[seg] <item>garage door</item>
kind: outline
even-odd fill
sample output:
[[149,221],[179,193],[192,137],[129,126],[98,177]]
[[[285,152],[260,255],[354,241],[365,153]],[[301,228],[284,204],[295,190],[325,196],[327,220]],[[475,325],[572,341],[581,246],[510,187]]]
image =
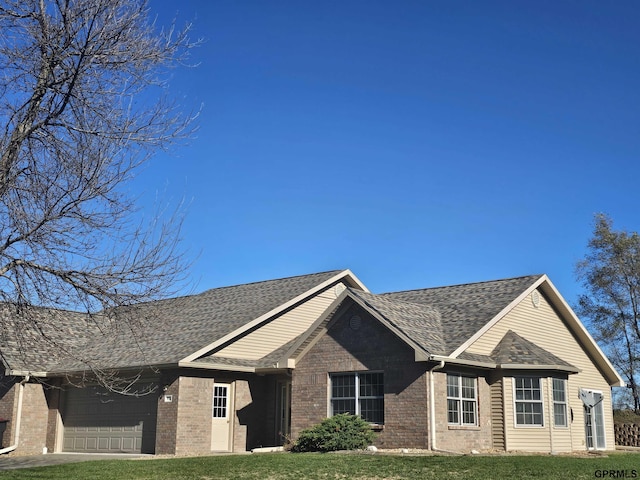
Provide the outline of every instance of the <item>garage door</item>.
[[89,386],[84,388],[71,388],[65,392],[65,405],[63,411],[64,439],[63,450],[69,452],[135,453],[154,453],[157,404],[157,394],[151,394],[138,397],[121,395],[111,392],[100,386]]

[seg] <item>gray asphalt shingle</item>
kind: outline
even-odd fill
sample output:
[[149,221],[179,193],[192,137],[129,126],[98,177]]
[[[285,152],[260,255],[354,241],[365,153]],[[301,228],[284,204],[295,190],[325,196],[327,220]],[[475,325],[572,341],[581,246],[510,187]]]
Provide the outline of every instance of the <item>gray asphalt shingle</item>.
[[406,291],[386,293],[379,295],[385,299],[428,305],[438,310],[441,320],[442,335],[445,343],[445,354],[450,354],[478,331],[543,275],[534,275],[507,279]]
[[[304,293],[340,273],[336,270],[313,274],[212,289],[199,294],[143,304],[128,312],[117,312],[122,315],[128,313],[136,328],[131,329],[128,322],[87,322],[84,315],[66,312],[61,317],[61,322],[47,323],[51,336],[60,344],[65,346],[65,353],[60,352],[48,342],[44,342],[32,325],[13,321],[11,315],[2,322],[3,333],[0,339],[0,351],[11,368],[50,371],[84,369],[89,364],[104,368],[173,364],[241,327],[251,321]],[[100,328],[107,333],[101,335]]]
[[[172,365],[242,327],[246,324],[341,273],[332,271],[213,289],[194,295],[147,303],[129,310],[118,309],[111,318],[99,316],[89,318],[84,314],[34,309],[32,317],[41,319],[39,328],[27,328],[6,305],[0,312],[0,351],[9,368],[53,372],[85,369],[89,365],[101,368],[143,367],[149,365]],[[349,294],[379,315],[430,354],[449,355],[541,277],[537,275],[503,280],[373,295],[356,289],[349,289]],[[214,357],[202,357],[199,361],[234,366],[269,367],[279,360],[298,339],[293,340],[260,360],[231,359]],[[134,329],[131,322],[118,321],[123,314],[133,321]]]
[[505,366],[511,365],[550,366],[566,367],[577,370],[574,366],[519,335],[510,329],[503,337],[493,350],[491,356],[496,364]]

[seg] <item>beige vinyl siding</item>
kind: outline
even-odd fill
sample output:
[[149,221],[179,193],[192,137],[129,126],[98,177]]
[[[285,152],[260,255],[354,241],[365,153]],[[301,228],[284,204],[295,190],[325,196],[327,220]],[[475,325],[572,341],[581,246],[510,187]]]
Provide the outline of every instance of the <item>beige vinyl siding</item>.
[[[552,434],[550,437],[550,450],[554,452],[569,452],[573,450],[572,439],[573,433],[571,423],[571,410],[570,399],[567,398],[567,427],[555,426],[554,422],[553,397],[553,377],[547,377],[545,383],[545,396],[546,400],[545,405],[545,409],[548,405],[548,415],[549,421],[548,425]],[[567,396],[569,395],[568,389],[569,381],[566,382],[567,392]],[[581,425],[582,429],[581,431],[584,432],[584,425]],[[579,447],[576,449],[583,449],[583,447]]]
[[341,290],[342,282],[337,286],[333,286],[308,300],[300,305],[238,339],[229,345],[216,352],[213,356],[256,360],[261,358],[294,339],[307,330],[333,302]]
[[[538,452],[569,452],[573,450],[571,441],[572,433],[572,428],[566,427],[556,427],[553,422],[552,377],[541,376],[540,373],[530,373],[523,372],[522,376],[541,377],[542,396],[544,400],[543,405],[543,426],[515,426],[514,382],[512,377],[505,377],[504,382],[505,431],[507,438],[507,446],[509,450]],[[581,425],[581,431],[584,431],[584,425]],[[576,449],[584,449],[583,446]]]
[[[607,449],[614,449],[614,439],[610,388],[606,380],[555,310],[549,303],[542,292],[538,290],[539,300],[538,307],[534,306],[530,295],[525,298],[470,346],[466,351],[472,353],[489,355],[509,329],[580,369],[580,373],[569,375],[567,383],[567,391],[570,428],[561,429],[552,427],[550,382],[545,380],[543,394],[546,400],[544,406],[545,428],[523,427],[515,427],[513,396],[513,382],[511,378],[505,378],[504,390],[505,400],[505,429],[507,448],[511,450],[527,450],[536,449],[546,451],[563,451],[571,446],[571,450],[582,450],[586,449],[583,405],[579,397],[579,388],[587,388],[601,391],[604,396],[603,406],[605,415],[604,425],[605,429]],[[547,427],[552,428],[555,433],[552,441]],[[573,411],[573,422],[571,422],[571,411]]]
[[491,416],[492,440],[493,448],[499,450],[505,450],[504,419],[504,411],[503,402],[504,398],[503,389],[503,379],[499,379],[490,385],[491,403]]

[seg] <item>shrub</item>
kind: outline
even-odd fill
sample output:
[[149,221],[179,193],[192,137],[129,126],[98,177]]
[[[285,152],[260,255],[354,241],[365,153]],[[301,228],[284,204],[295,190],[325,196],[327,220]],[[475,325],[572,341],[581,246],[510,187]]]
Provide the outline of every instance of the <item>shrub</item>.
[[613,413],[614,423],[617,424],[640,424],[640,415],[635,412],[634,410],[630,409],[624,409],[620,410],[616,409]]
[[300,434],[292,449],[293,452],[323,452],[345,450],[363,449],[372,443],[375,438],[375,434],[368,423],[357,416],[346,413],[344,414],[339,414],[325,420],[319,424],[304,430]]

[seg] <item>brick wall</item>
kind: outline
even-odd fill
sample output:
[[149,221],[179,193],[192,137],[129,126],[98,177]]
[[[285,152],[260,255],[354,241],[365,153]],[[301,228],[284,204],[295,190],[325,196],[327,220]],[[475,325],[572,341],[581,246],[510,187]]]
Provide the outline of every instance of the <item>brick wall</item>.
[[[231,401],[232,441],[230,448],[234,451],[242,452],[256,447],[273,444],[275,403],[273,397],[274,381],[273,377],[244,374],[239,377],[219,372],[188,372],[175,370],[171,372],[165,372],[160,382],[161,389],[168,388],[159,396],[155,453],[160,454],[198,454],[211,452],[213,386],[215,381],[231,384],[230,394],[234,396]],[[172,395],[172,403],[164,402],[164,395]],[[207,376],[215,373],[220,374],[215,379]]]
[[[382,371],[384,375],[384,427],[374,443],[381,448],[428,448],[427,376],[425,364],[414,362],[414,351],[358,306],[354,305],[336,320],[327,332],[296,365],[293,375],[292,392],[292,437],[296,438],[301,430],[321,421],[328,416],[328,400],[329,396],[328,373],[359,371]],[[360,327],[354,331],[349,324],[349,320],[354,314],[361,317]]]
[[[155,450],[155,454],[176,454],[176,441],[178,410],[179,383],[177,373],[173,372],[165,372],[161,377],[159,384],[161,392],[158,399]],[[173,398],[171,402],[165,402],[165,395],[169,395]]]
[[17,392],[18,388],[14,379],[2,376],[0,376],[0,418],[9,420],[6,425],[6,429],[3,435],[1,448],[7,447],[11,445],[13,440],[14,434],[15,415],[17,406]]
[[46,444],[49,411],[42,384],[32,383],[26,383],[24,387],[20,432],[20,437],[18,449],[20,454],[41,454]]
[[[49,453],[56,452],[57,445],[58,429],[61,424],[60,419],[60,408],[61,390],[59,387],[61,383],[59,380],[53,379],[50,388],[45,388],[45,393],[47,400],[48,409],[46,438],[45,443]],[[61,449],[61,444],[58,448]]]
[[182,376],[178,379],[179,384],[177,421],[175,454],[202,454],[211,452],[213,386],[214,378],[202,378]]
[[[43,387],[40,383],[28,383],[24,385],[18,447],[14,454],[41,454],[47,443],[47,433],[49,410]],[[2,447],[9,447],[15,440],[18,409],[19,384],[2,378],[0,385],[0,417],[9,420],[3,436]]]
[[[488,450],[492,448],[491,422],[491,403],[490,388],[485,377],[477,376],[478,393],[478,427],[454,426],[448,426],[447,409],[446,372],[434,371],[435,406],[436,448],[442,450],[461,452],[469,452],[473,450]],[[471,371],[458,370],[450,373],[474,376],[478,374]]]

